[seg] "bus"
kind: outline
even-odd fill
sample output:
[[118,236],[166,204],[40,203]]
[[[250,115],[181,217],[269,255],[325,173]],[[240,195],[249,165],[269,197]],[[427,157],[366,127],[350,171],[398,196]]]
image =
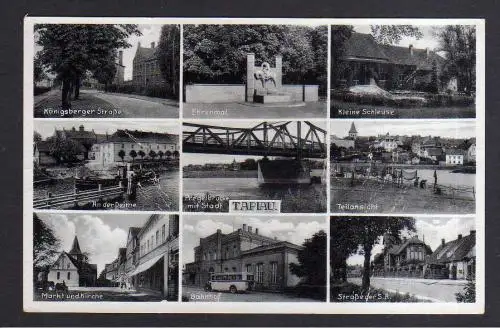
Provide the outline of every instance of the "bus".
[[245,292],[253,289],[254,285],[254,274],[246,272],[231,272],[229,273],[212,273],[209,281],[206,283],[205,288],[206,291],[228,291],[231,293]]

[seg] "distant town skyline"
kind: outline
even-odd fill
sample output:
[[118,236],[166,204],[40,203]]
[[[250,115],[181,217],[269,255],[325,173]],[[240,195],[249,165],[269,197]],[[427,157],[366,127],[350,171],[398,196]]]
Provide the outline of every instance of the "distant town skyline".
[[34,121],[34,131],[39,132],[43,139],[54,135],[55,129],[60,130],[65,129],[70,131],[73,127],[78,130],[80,125],[84,126],[85,130],[90,131],[94,130],[95,133],[101,134],[105,134],[107,133],[111,135],[119,129],[138,130],[145,132],[154,132],[161,133],[178,134],[178,124],[174,123],[156,122],[152,122],[137,120],[135,118],[133,122],[122,123],[117,121],[101,122],[77,121]]
[[416,121],[394,120],[334,120],[329,124],[331,125],[330,134],[340,138],[346,137],[353,121],[359,136],[369,137],[390,134],[388,135],[410,136],[414,135],[425,136],[436,136],[446,138],[467,139],[476,137],[475,121],[453,120],[434,120]]

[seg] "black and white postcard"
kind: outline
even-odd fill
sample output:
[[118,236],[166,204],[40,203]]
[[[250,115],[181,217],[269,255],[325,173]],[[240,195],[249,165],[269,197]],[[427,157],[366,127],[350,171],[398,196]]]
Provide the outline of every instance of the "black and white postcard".
[[77,214],[45,212],[33,214],[33,301],[78,302],[94,302],[99,301],[122,302],[155,302],[165,300],[178,301],[179,253],[179,215],[143,214],[107,214],[81,213]]
[[123,122],[57,121],[45,121],[35,121],[33,140],[33,207],[37,209],[118,210],[148,210],[177,211],[179,204],[179,155],[178,126],[174,124],[144,122],[128,123]]
[[326,213],[326,160],[327,152],[325,123],[318,121],[291,121],[271,122],[243,121],[225,121],[223,126],[217,121],[183,122],[183,210],[189,212],[239,212],[288,213]]
[[373,120],[337,120],[331,122],[330,153],[330,167],[331,211],[335,213],[448,213],[474,213],[476,204],[476,127],[474,121],[459,120],[391,121],[386,120],[375,125]]
[[239,118],[326,118],[328,35],[327,25],[311,26],[303,25],[212,25],[184,25],[183,57],[184,89],[183,117],[187,119],[207,118],[212,119]]
[[339,302],[444,303],[476,303],[476,229],[474,217],[383,217],[361,216],[331,216],[330,221],[330,297],[332,302]]
[[476,118],[476,25],[332,25],[331,58],[331,106],[330,117],[335,118]]
[[45,118],[79,118],[83,117],[102,118],[179,118],[180,25],[142,24],[35,24],[34,29],[33,85],[34,89],[34,117]]
[[183,227],[183,240],[182,301],[190,302],[326,302],[326,278],[327,238],[325,217],[291,216],[283,217],[273,216],[259,217],[237,216],[218,216],[214,215],[200,216],[184,216]]

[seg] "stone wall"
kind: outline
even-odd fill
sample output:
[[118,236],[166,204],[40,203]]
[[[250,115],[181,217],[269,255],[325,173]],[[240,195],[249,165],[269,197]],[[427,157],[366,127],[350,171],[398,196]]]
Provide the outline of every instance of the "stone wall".
[[318,85],[282,85],[282,92],[293,95],[291,101],[300,102],[317,102],[319,98],[318,93]]
[[217,103],[240,102],[245,102],[245,84],[195,84],[193,85],[187,85],[185,90],[186,94],[186,103]]

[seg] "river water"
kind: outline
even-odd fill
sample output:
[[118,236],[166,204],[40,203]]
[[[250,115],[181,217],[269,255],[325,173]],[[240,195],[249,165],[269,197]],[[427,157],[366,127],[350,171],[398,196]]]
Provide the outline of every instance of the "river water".
[[[460,186],[475,187],[476,174],[453,173],[449,170],[436,170],[437,178],[437,183],[442,185],[449,186]],[[434,184],[434,170],[428,169],[423,169],[421,170],[417,169],[417,174],[420,180],[426,179],[428,184]],[[409,171],[414,171],[412,170],[406,170]]]
[[[138,187],[136,200],[134,202],[137,206],[128,208],[120,208],[120,210],[146,210],[151,211],[155,210],[164,211],[177,211],[179,202],[179,171],[169,171],[167,172],[161,172],[159,175],[160,182],[157,184],[147,184],[142,187]],[[54,195],[71,192],[74,190],[74,179],[72,178],[61,180],[55,180],[50,183],[43,183],[34,185],[34,198],[43,197],[47,197],[48,192],[50,192]]]
[[302,212],[300,204],[292,210],[291,206],[287,206],[288,200],[292,201],[296,198],[300,198],[305,203],[309,202],[309,204],[302,206],[303,212],[316,212],[313,208],[321,208],[319,204],[327,200],[318,199],[323,190],[325,189],[324,170],[312,170],[311,176],[318,176],[322,177],[322,184],[318,185],[295,185],[260,187],[257,181],[257,177],[253,178],[183,178],[183,192],[184,196],[191,196],[202,197],[208,194],[222,198],[246,200],[264,199],[275,200],[282,199],[282,212]]

